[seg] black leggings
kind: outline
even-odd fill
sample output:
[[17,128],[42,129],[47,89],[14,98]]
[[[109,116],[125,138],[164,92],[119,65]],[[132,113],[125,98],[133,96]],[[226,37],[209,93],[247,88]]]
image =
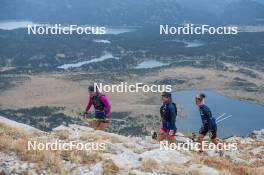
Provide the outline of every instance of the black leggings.
[[199,131],[199,134],[202,134],[204,137],[208,132],[208,131],[212,134],[210,138],[213,139],[215,139],[217,136],[217,126],[211,128],[211,130],[209,130],[209,126],[202,126]]

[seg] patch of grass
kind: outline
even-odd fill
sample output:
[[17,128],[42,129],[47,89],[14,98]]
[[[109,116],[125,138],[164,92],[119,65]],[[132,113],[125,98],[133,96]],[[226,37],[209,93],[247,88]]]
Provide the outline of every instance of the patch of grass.
[[235,77],[229,85],[232,89],[242,89],[249,92],[256,92],[260,90],[260,88],[254,83],[248,81],[244,79],[238,78],[240,77]]
[[198,170],[193,170],[189,171],[186,175],[202,175],[200,171]]
[[222,171],[229,172],[232,174],[237,175],[248,175],[252,174],[257,175],[261,175],[264,173],[257,169],[257,168],[255,164],[252,166],[243,165],[237,164],[234,163],[229,160],[227,160],[223,158],[219,158],[213,157],[214,158],[208,157],[202,157],[200,160],[202,163],[208,166]]
[[104,175],[108,175],[117,174],[119,171],[119,167],[112,161],[114,160],[109,159],[107,161],[106,159],[103,163],[103,173]]
[[0,93],[4,91],[5,90],[7,90],[16,86],[17,85],[22,84],[24,81],[30,79],[27,77],[20,77],[22,76],[17,77],[13,76],[14,77],[9,76],[11,77],[5,76],[0,76],[0,91],[1,89]]
[[55,136],[56,136],[61,140],[67,140],[69,137],[69,133],[70,135],[69,131],[56,131],[54,132]]
[[96,163],[100,161],[102,161],[102,157],[101,157],[100,153],[96,152],[91,152],[77,150],[71,151],[67,153],[67,150],[66,153],[63,154],[69,157],[68,158],[71,162],[76,163],[88,165],[91,165]]
[[4,124],[0,124],[0,150],[3,151],[11,151],[15,152],[19,159],[23,161],[34,162],[36,166],[37,171],[43,170],[43,169],[48,171],[49,172],[53,173],[66,174],[60,158],[59,152],[51,151],[29,150],[28,147],[28,142],[30,138],[30,137],[35,134],[30,135],[26,135],[21,131],[20,131],[15,128],[9,127]]
[[147,159],[143,160],[143,161],[140,168],[142,171],[150,172],[154,172],[160,168],[159,164],[154,160],[149,158],[150,159]]
[[152,83],[154,84],[165,85],[163,84],[170,85],[178,85],[186,83],[186,80],[181,79],[169,78],[165,78],[167,79],[159,80],[158,80]]

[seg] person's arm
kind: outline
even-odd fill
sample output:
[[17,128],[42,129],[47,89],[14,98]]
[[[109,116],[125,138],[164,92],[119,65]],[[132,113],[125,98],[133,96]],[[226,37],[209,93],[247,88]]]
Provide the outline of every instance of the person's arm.
[[211,125],[211,121],[212,115],[211,111],[208,107],[204,109],[204,114],[206,117],[209,128],[210,130],[212,126]]
[[170,130],[174,130],[175,129],[176,115],[176,110],[175,110],[173,105],[171,105],[170,104],[169,109],[171,120],[169,123],[169,128]]
[[105,105],[105,110],[106,118],[109,118],[110,117],[111,107],[111,106],[106,96],[102,96],[101,98],[101,102]]
[[89,100],[89,101],[86,107],[85,112],[88,112],[90,109],[92,105],[92,101],[90,97]]

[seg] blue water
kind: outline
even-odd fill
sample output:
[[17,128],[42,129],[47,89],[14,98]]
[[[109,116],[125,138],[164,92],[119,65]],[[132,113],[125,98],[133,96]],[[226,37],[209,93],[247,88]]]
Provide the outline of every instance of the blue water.
[[115,59],[119,59],[115,57],[110,53],[105,53],[104,55],[98,58],[95,58],[91,60],[78,62],[76,63],[64,64],[60,66],[58,66],[58,68],[63,69],[65,69],[76,68],[80,67],[84,65],[91,64],[89,63],[101,62],[108,59],[114,58]]
[[191,48],[194,47],[199,47],[207,45],[207,43],[203,41],[198,40],[194,40],[190,41],[185,40],[173,39],[175,40],[171,40],[177,42],[181,42],[185,44],[185,47]]
[[231,115],[233,116],[219,123],[218,124],[218,137],[227,137],[233,135],[242,136],[246,136],[254,130],[264,128],[264,106],[257,104],[243,101],[227,97],[222,96],[212,91],[203,91],[190,90],[186,91],[173,92],[173,99],[177,104],[179,106],[183,107],[185,112],[187,116],[182,118],[177,117],[177,127],[180,132],[186,131],[189,132],[197,132],[201,126],[201,120],[197,106],[195,104],[194,98],[198,93],[202,92],[207,95],[205,102],[207,106],[211,109],[214,117],[216,118],[225,113],[227,114],[225,116]]
[[165,66],[169,65],[169,63],[164,63],[159,61],[153,60],[146,60],[148,61],[144,61],[136,66],[135,69],[142,69],[153,68]]

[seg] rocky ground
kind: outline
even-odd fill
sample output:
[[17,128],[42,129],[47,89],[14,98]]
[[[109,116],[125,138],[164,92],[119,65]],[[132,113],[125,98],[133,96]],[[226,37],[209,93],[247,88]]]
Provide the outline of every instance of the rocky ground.
[[[206,154],[200,155],[195,151],[187,150],[160,150],[160,145],[149,137],[142,138],[136,137],[127,137],[111,133],[96,131],[88,127],[76,125],[64,126],[62,125],[56,128],[51,132],[47,133],[36,129],[30,126],[12,121],[0,116],[0,170],[6,174],[81,174],[93,175],[104,174],[131,174],[139,175],[162,174],[179,174],[200,175],[206,174],[210,175],[235,174],[241,175],[246,174],[262,175],[264,171],[264,129],[259,131],[253,131],[249,137],[243,138],[234,136],[222,141],[228,143],[238,143],[238,150],[234,151],[225,151],[224,156],[220,157],[218,153],[214,151],[208,151]],[[75,141],[79,143],[92,143],[105,144],[105,149],[97,151],[89,151],[71,150],[67,151],[37,150],[28,150],[28,140],[43,142],[53,142],[57,140],[65,142]],[[189,138],[177,137],[176,142],[187,141]]]

